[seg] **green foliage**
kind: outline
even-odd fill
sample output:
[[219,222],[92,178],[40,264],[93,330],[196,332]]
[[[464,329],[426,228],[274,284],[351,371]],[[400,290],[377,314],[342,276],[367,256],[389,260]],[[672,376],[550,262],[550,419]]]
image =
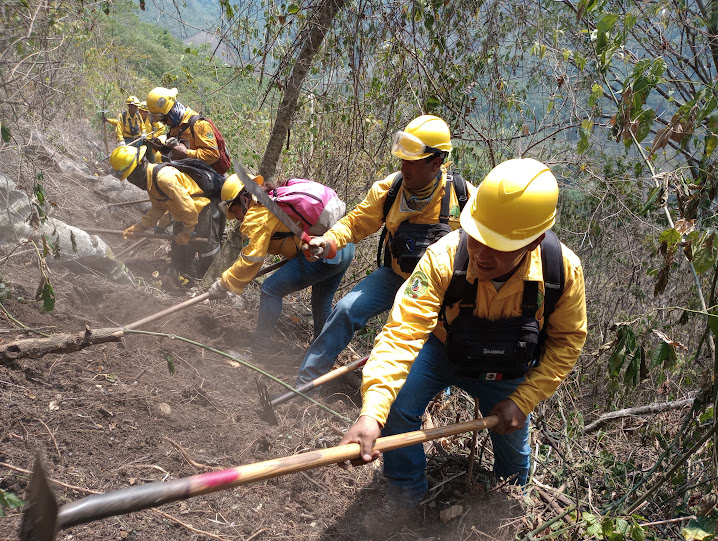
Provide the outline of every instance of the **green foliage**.
[[690,520],[686,526],[681,532],[686,541],[705,541],[715,539],[718,532],[716,528],[716,519],[704,516],[700,516]]
[[11,138],[11,134],[10,129],[6,126],[8,125],[4,124],[0,121],[0,138],[1,138],[3,142],[7,143],[9,142]]
[[0,488],[0,517],[5,517],[5,509],[16,508],[20,508],[24,505],[24,501],[19,498],[13,493]]
[[171,355],[167,354],[165,354],[167,364],[170,375],[174,375],[175,373],[175,364],[174,359]]
[[38,297],[42,302],[42,306],[41,310],[48,313],[53,311],[55,304],[55,298],[54,289],[52,285],[48,279],[44,275],[38,289],[39,293]]
[[642,541],[646,538],[645,529],[637,522],[643,518],[636,515],[629,518],[631,519],[598,516],[587,512],[583,512],[580,517],[586,524],[586,534],[587,538],[613,541]]

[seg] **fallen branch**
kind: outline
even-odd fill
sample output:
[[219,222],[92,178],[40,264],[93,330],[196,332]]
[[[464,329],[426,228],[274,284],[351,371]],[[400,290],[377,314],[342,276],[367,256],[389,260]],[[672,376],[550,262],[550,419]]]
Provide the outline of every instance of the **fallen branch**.
[[696,397],[676,401],[652,404],[645,406],[618,410],[601,415],[597,420],[585,426],[584,433],[588,434],[595,431],[608,421],[630,416],[636,416],[653,414],[682,408],[693,403]]
[[104,328],[93,331],[86,325],[85,331],[75,334],[60,334],[45,338],[31,338],[14,341],[0,346],[0,363],[11,367],[15,365],[15,360],[22,358],[38,358],[50,353],[66,353],[78,351],[95,344],[121,341],[124,333],[121,329],[113,328]]

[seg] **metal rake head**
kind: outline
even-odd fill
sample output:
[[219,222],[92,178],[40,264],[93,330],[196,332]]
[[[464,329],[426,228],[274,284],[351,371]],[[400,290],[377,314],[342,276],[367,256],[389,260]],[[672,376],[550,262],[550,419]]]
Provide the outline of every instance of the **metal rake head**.
[[259,414],[262,419],[273,424],[278,424],[278,420],[275,413],[266,385],[255,378],[255,381],[257,386],[261,408]]

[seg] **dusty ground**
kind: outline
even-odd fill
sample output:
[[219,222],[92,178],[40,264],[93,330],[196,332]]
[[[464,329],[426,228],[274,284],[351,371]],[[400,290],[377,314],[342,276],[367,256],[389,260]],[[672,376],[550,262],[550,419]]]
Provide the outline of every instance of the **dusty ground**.
[[[128,334],[123,342],[98,345],[76,352],[21,360],[18,367],[0,366],[0,488],[25,498],[35,454],[42,455],[57,498],[62,504],[98,492],[178,478],[332,446],[359,413],[356,377],[327,385],[318,400],[333,410],[334,414],[308,402],[295,401],[277,408],[278,425],[261,420],[255,371],[234,360],[170,336],[175,335],[230,353],[290,383],[296,373],[312,330],[303,298],[288,299],[275,339],[287,353],[271,359],[252,360],[247,346],[256,318],[257,286],[253,286],[241,302],[202,303],[142,329],[168,335]],[[63,530],[57,540],[121,539],[152,540],[228,539],[289,539],[504,540],[536,525],[523,517],[519,496],[497,486],[477,463],[470,488],[465,485],[470,435],[444,442],[441,452],[431,451],[430,471],[436,486],[417,521],[388,523],[380,531],[366,532],[361,520],[384,493],[380,469],[372,466],[345,471],[332,466],[286,476]],[[196,292],[164,278],[168,252],[162,241],[152,241],[124,261],[137,280],[135,285],[122,285],[90,272],[78,275],[57,267],[52,271],[57,303],[52,314],[42,313],[34,297],[40,276],[31,251],[18,250],[13,257],[0,259],[0,275],[13,294],[0,313],[0,341],[38,336],[21,329],[21,325],[49,334],[124,325],[183,301]],[[135,208],[106,209],[107,197],[86,181],[46,173],[46,186],[56,216],[72,224],[122,228],[134,222],[140,215]],[[0,521],[0,540],[19,539],[20,510],[11,510]],[[452,408],[434,408],[436,424],[453,421]],[[444,524],[439,518],[440,511],[462,505],[457,517]],[[116,238],[103,237],[117,252],[131,243]],[[347,350],[340,362],[347,362],[366,352],[356,344],[357,354]],[[270,393],[281,389],[270,382]]]

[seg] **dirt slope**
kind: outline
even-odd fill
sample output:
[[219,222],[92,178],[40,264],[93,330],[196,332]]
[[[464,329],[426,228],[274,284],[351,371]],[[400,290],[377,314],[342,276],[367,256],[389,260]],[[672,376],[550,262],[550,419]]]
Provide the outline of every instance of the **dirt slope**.
[[[259,375],[238,362],[171,336],[128,334],[122,344],[97,345],[75,353],[20,360],[19,367],[0,366],[0,487],[24,499],[35,454],[41,452],[61,504],[92,493],[176,478],[335,445],[360,409],[355,377],[326,387],[319,399],[338,415],[306,402],[295,401],[278,408],[278,425],[262,421],[255,378]],[[333,467],[311,470],[128,515],[106,519],[60,532],[56,539],[88,540],[92,539],[181,540],[204,539],[351,539],[511,539],[524,523],[518,499],[502,488],[485,494],[483,486],[464,487],[469,438],[457,438],[444,444],[451,452],[434,453],[429,467],[437,486],[420,519],[406,524],[388,524],[385,531],[365,532],[360,522],[384,492],[379,468],[372,466],[345,471]],[[56,266],[52,276],[57,298],[54,313],[44,314],[33,298],[40,278],[32,251],[22,249],[6,260],[0,274],[13,293],[0,312],[0,341],[37,336],[21,330],[21,325],[50,334],[126,324],[183,301],[194,292],[163,275],[168,263],[166,245],[153,240],[125,261],[138,282],[134,285],[120,285],[92,272],[77,275]],[[307,325],[308,303],[301,297],[289,299],[275,337],[290,354],[254,361],[247,348],[256,317],[257,286],[253,286],[240,302],[204,303],[147,326],[144,330],[184,337],[224,352],[230,351],[289,383],[297,370],[312,329]],[[46,172],[48,196],[54,203],[56,216],[72,224],[122,228],[136,221],[140,211],[126,207],[108,212],[105,197],[86,179]],[[12,509],[0,522],[0,540],[17,539],[21,513]],[[461,504],[460,515],[444,525],[439,519],[439,511]],[[131,243],[108,237],[106,242],[118,251]],[[489,477],[478,471],[488,488]],[[356,358],[347,352],[341,362]]]

